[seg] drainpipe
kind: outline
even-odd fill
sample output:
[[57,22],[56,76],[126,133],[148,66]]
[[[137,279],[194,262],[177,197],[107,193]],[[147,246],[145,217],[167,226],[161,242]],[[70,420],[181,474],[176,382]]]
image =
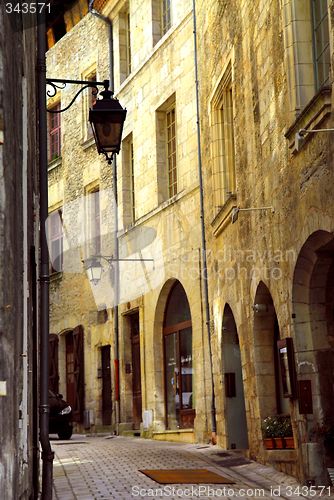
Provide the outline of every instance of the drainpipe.
[[46,107],[46,66],[45,53],[46,49],[45,22],[45,9],[38,10],[38,23],[37,34],[38,38],[37,57],[38,91],[39,140],[40,209],[40,231],[41,265],[40,285],[41,295],[40,354],[40,440],[42,447],[43,472],[42,473],[42,500],[52,500],[52,484],[53,462],[54,454],[51,448],[49,438],[49,413],[50,409],[49,404],[49,261],[47,244],[45,223],[48,216],[48,189],[47,166],[47,130]]
[[[116,156],[114,153],[112,161],[113,171],[113,187],[114,209],[114,245],[115,259],[114,263],[115,277],[114,294],[115,298],[114,313],[114,337],[115,347],[114,351],[115,379],[116,423],[116,433],[119,434],[119,424],[121,420],[120,411],[120,397],[119,374],[119,333],[118,314],[119,292],[119,259],[118,232],[118,221],[117,198],[117,179]],[[112,21],[108,18],[94,11],[92,7],[94,0],[89,0],[89,12],[108,24],[109,42],[109,70],[110,90],[114,92],[113,54],[113,32]]]
[[196,101],[197,113],[197,131],[198,153],[199,175],[200,199],[201,223],[202,245],[202,250],[204,286],[205,299],[206,319],[207,331],[209,350],[211,374],[211,386],[212,390],[211,407],[211,430],[212,444],[216,444],[216,418],[215,397],[215,393],[213,371],[212,350],[211,343],[210,320],[210,313],[208,287],[207,269],[206,248],[205,226],[204,217],[204,209],[203,190],[202,171],[201,152],[200,133],[199,106],[197,61],[197,50],[196,27],[196,21],[195,0],[193,0],[193,22],[194,44],[195,66]]
[[103,21],[108,24],[109,44],[109,71],[110,89],[113,93],[114,91],[114,84],[113,63],[113,30],[112,21],[108,18],[100,14],[93,10],[92,6],[94,2],[94,0],[90,0],[89,3],[89,12]]

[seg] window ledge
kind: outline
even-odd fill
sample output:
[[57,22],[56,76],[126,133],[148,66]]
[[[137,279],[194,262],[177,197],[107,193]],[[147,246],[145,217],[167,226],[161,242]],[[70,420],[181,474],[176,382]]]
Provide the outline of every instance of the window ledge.
[[85,150],[89,148],[94,145],[95,145],[95,141],[94,136],[92,136],[82,142],[81,145],[82,149]]
[[61,271],[57,272],[56,272],[50,275],[50,283],[61,279],[63,275],[63,272]]
[[[286,131],[285,136],[289,141],[289,148],[294,156],[297,152],[295,145],[295,134],[301,129],[310,130],[318,128],[325,119],[330,115],[332,106],[331,104],[332,88],[331,86],[325,86],[320,88],[313,98],[303,110],[291,127]],[[313,134],[307,134],[306,141],[308,141]]]
[[235,194],[231,194],[228,199],[225,203],[220,209],[213,221],[211,223],[212,229],[213,227],[213,232],[216,237],[231,223],[232,219],[232,212],[234,207],[235,209],[237,205],[236,202],[236,198],[237,198]]
[[51,160],[48,164],[48,170],[49,172],[62,164],[62,158],[61,156],[57,158],[53,160]]

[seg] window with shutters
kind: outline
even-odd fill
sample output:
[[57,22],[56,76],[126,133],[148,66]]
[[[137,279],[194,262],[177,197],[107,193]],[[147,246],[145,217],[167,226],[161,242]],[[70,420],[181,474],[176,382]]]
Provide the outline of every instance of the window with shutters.
[[61,209],[59,209],[50,214],[48,218],[49,236],[49,251],[51,263],[51,274],[62,271],[63,269],[63,238],[62,217],[62,213]]
[[60,110],[60,103],[59,103],[48,110],[50,111],[49,115],[49,162],[61,156],[61,120],[60,113],[56,112]]

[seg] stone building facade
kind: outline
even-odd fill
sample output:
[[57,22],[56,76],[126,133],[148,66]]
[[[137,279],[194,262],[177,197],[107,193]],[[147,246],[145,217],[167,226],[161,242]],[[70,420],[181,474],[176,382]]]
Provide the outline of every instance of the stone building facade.
[[[127,110],[121,152],[117,157],[118,229],[120,258],[131,261],[120,261],[118,311],[120,418],[117,417],[115,370],[114,266],[101,259],[104,268],[101,283],[95,286],[88,281],[83,261],[92,255],[113,256],[114,222],[112,168],[104,158],[98,156],[87,120],[92,98],[88,91],[57,119],[50,118],[50,152],[49,175],[50,247],[52,266],[50,301],[50,327],[53,358],[51,378],[54,389],[62,393],[73,406],[79,430],[84,425],[94,430],[105,425],[116,425],[120,431],[139,432],[145,414],[145,431],[159,439],[204,440],[211,433],[206,424],[210,389],[210,375],[201,301],[200,249],[201,245],[198,180],[192,10],[191,2],[176,2],[172,11],[161,12],[160,2],[107,2],[101,12],[113,21],[114,85],[116,96]],[[74,80],[96,79],[100,82],[109,77],[108,25],[89,12],[48,50],[47,57],[48,77],[61,77]],[[50,98],[48,104],[50,111],[59,105],[65,108],[73,96],[66,88]],[[62,263],[58,255],[63,245]],[[166,314],[167,301],[170,305],[168,318]]]
[[37,498],[39,490],[38,481],[38,389],[37,385],[38,319],[37,293],[38,253],[38,218],[39,208],[37,123],[36,116],[36,79],[35,74],[37,55],[36,17],[32,15],[7,14],[8,6],[1,2],[0,9],[0,498],[8,500],[31,500]]
[[[310,431],[317,424],[329,424],[333,402],[333,209],[331,201],[333,132],[309,133],[301,149],[294,138],[299,129],[332,128],[332,2],[299,2],[295,0],[278,0],[230,3],[197,0],[199,99],[213,361],[218,445],[248,450],[249,456],[302,479],[326,485],[333,458],[325,442],[310,442]],[[113,66],[115,95],[127,110],[121,152],[117,157],[118,239],[121,260],[119,266],[120,291],[115,293],[115,266],[99,256],[115,256],[114,239],[115,221],[111,167],[96,151],[87,119],[94,97],[87,91],[57,120],[50,121],[49,201],[50,207],[50,243],[52,266],[50,326],[53,363],[52,383],[73,405],[79,429],[90,427],[93,431],[102,425],[155,438],[203,442],[210,440],[211,371],[205,321],[204,288],[202,266],[192,1],[128,0],[93,3],[98,12],[113,22]],[[108,25],[81,7],[82,19],[68,24],[66,32],[47,53],[48,76],[80,80],[109,78]],[[291,418],[294,441],[293,449],[265,450],[261,432],[261,420],[282,415]],[[87,279],[83,261],[92,255],[105,266],[101,282],[94,285]],[[73,97],[67,88],[49,99],[49,108],[65,107]],[[119,344],[119,372],[113,369],[116,330]],[[120,418],[115,400],[117,373],[120,381]],[[115,328],[115,303],[119,309]]]
[[[333,2],[273,1],[237,2],[197,2],[199,77],[201,87],[200,100],[208,246],[210,300],[214,322],[213,331],[218,442],[229,448],[241,438],[239,429],[247,426],[250,455],[260,461],[273,464],[281,470],[317,484],[328,484],[329,478],[326,468],[333,466],[333,441],[324,440],[322,435],[312,436],[314,427],[333,428],[332,411],[334,401],[333,386],[333,222],[332,186],[333,182],[333,132],[306,133],[306,143],[299,149],[294,135],[301,129],[333,129],[332,106]],[[282,414],[291,416],[295,449],[269,450],[264,448],[260,427],[261,419]],[[288,338],[293,354],[289,373],[292,388],[283,387],[281,359],[277,349],[277,341]],[[222,390],[231,372],[236,376],[236,396],[232,397]],[[235,208],[246,209],[237,213],[238,218],[233,224],[232,215]]]

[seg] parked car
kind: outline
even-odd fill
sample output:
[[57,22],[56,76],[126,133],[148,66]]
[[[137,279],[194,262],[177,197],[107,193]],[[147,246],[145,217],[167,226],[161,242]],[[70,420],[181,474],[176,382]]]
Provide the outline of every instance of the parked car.
[[49,427],[49,433],[54,433],[58,434],[59,439],[64,439],[66,440],[71,438],[73,430],[72,421],[72,409],[68,404],[63,398],[62,394],[56,394],[49,390],[49,402],[50,406]]

